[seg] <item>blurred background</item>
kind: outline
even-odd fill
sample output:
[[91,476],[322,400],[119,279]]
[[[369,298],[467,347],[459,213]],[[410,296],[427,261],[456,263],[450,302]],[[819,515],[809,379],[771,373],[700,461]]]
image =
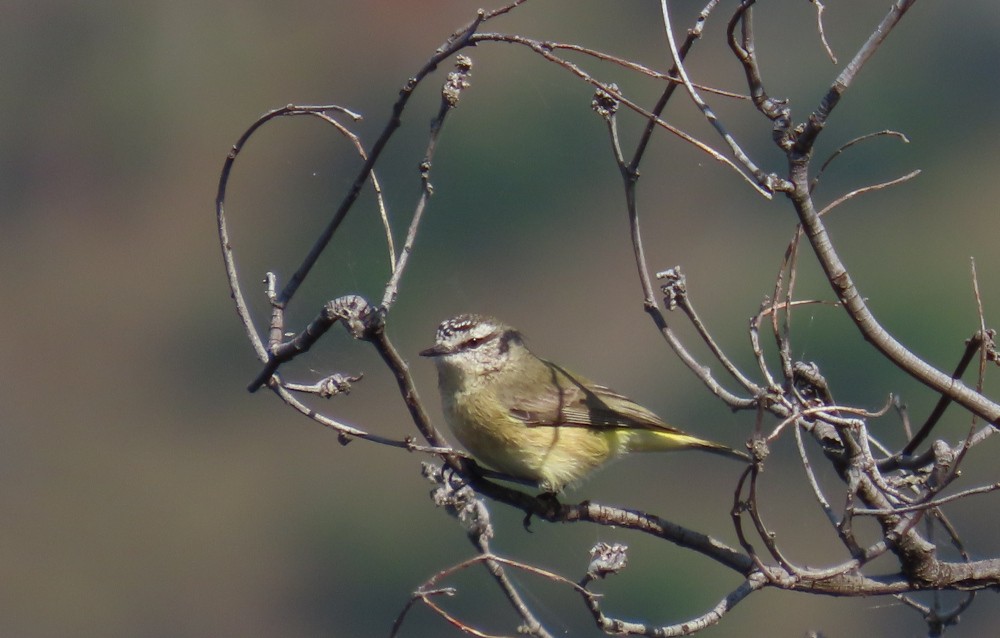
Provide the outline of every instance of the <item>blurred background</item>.
[[[214,199],[220,168],[231,145],[262,112],[290,103],[337,103],[366,116],[354,129],[368,146],[377,138],[402,83],[481,5],[463,0],[288,2],[40,2],[0,1],[0,289],[3,293],[0,404],[0,636],[281,636],[299,638],[385,635],[412,590],[438,570],[472,555],[460,525],[432,505],[417,456],[359,441],[342,448],[334,434],[245,386],[259,369],[231,307],[215,233]],[[463,310],[495,314],[523,329],[535,350],[632,396],[684,429],[739,447],[753,427],[754,414],[730,414],[671,354],[642,310],[618,177],[603,124],[590,110],[591,88],[524,49],[486,44],[473,50],[472,85],[447,123],[433,172],[435,192],[388,328],[435,419],[440,420],[434,372],[415,352],[431,343],[437,322]],[[828,222],[855,280],[887,327],[932,363],[950,370],[977,324],[969,261],[975,257],[988,322],[1000,312],[998,225],[1000,14],[993,0],[916,4],[838,107],[820,144],[819,159],[858,135],[889,128],[907,133],[909,145],[885,137],[857,147],[831,166],[816,193],[823,204],[848,190],[923,169],[917,180],[842,205]],[[724,348],[750,370],[747,322],[770,291],[795,219],[786,201],[765,202],[725,167],[658,131],[643,167],[639,193],[649,266],[654,272],[682,264],[695,305]],[[261,310],[259,281],[269,269],[285,282],[359,167],[356,155],[330,126],[302,118],[273,122],[252,139],[235,167],[227,204],[245,290]],[[702,614],[739,583],[734,575],[698,555],[618,529],[536,523],[528,535],[518,513],[495,506],[496,550],[580,578],[596,541],[627,543],[633,565],[605,584],[607,613],[664,625]],[[802,2],[769,3],[756,13],[761,57],[771,95],[789,98],[796,120],[803,119],[883,14],[882,3],[828,1],[826,34],[841,63],[832,65],[816,41],[813,6]],[[698,454],[629,458],[568,494],[651,511],[735,545],[729,514],[738,466]],[[488,29],[600,48],[663,70],[668,66],[656,2],[532,1]],[[841,600],[767,591],[749,598],[706,635],[923,635],[921,619],[893,599]],[[839,401],[877,409],[891,392],[902,396],[919,422],[934,399],[879,359],[835,308],[813,306],[794,315],[795,356],[819,363]],[[351,394],[317,405],[348,422],[396,438],[413,432],[395,387],[371,351],[336,329],[287,375],[303,382],[337,371],[367,375]],[[377,300],[389,266],[370,194],[366,192],[295,301],[287,326],[297,329],[329,299],[354,291]],[[790,438],[777,445],[764,483],[765,514],[791,558],[814,566],[845,558],[802,478]],[[400,242],[419,192],[418,167],[444,69],[421,86],[378,170]],[[494,632],[514,633],[514,622],[491,581],[474,569],[459,578],[448,608]],[[567,592],[519,575],[528,597],[556,635],[596,635],[581,605]],[[741,91],[741,72],[725,48],[721,13],[692,54],[690,70],[700,83]],[[744,103],[712,97],[712,104],[765,170],[783,171],[766,123]],[[948,510],[975,557],[1000,552],[994,497],[984,496]],[[585,58],[572,58],[644,105],[656,98],[659,85]],[[719,148],[723,145],[679,94],[666,118]],[[999,619],[984,593],[954,635],[985,634]],[[989,442],[969,459],[960,488],[996,480]],[[423,608],[405,624],[404,637],[458,635]],[[801,299],[832,297],[805,251],[797,290]],[[953,441],[966,433],[970,419],[954,409],[936,433]],[[873,431],[892,445],[903,439],[897,418],[873,423]],[[691,24],[703,3],[682,2],[675,7],[678,34]],[[642,123],[622,110],[622,136],[630,149]]]

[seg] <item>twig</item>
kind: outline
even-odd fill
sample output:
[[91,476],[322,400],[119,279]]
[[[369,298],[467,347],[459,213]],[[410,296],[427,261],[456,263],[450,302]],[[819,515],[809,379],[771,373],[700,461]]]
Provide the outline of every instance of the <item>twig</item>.
[[749,328],[749,335],[751,343],[751,348],[760,371],[770,389],[778,395],[782,391],[771,373],[764,356],[764,352],[760,342],[759,328],[767,306],[766,302],[761,305],[757,314],[751,318]]
[[[783,374],[790,387],[794,388],[794,378],[790,336],[793,298],[793,292],[795,287],[797,271],[798,248],[802,230],[798,227],[784,254],[781,266],[776,277],[774,292],[772,296],[771,317],[772,332],[776,342],[782,367]],[[784,289],[784,321],[779,331],[778,323],[778,300],[782,295],[785,271],[788,273],[787,288]]]
[[[665,80],[674,85],[683,84],[675,70],[667,73],[656,71],[636,62],[601,51],[581,46],[576,44],[546,41],[544,44],[551,50],[564,50],[577,52],[599,60],[611,63],[628,70],[636,72],[654,79]],[[749,96],[735,92],[696,83],[693,85],[700,91],[739,100],[750,100]],[[658,117],[663,110],[658,111],[654,108],[650,112]],[[689,41],[691,41],[691,31],[689,31]]]
[[660,0],[660,7],[669,48],[678,74],[682,81],[691,99],[702,112],[706,119],[726,142],[738,161],[752,176],[761,189],[769,193],[783,187],[777,176],[767,174],[754,163],[719,120],[715,113],[701,97],[689,78],[675,40],[667,0]]
[[[913,454],[918,446],[921,445],[936,425],[954,399],[947,394],[942,394],[926,421],[906,445],[900,453],[901,456],[909,456]],[[976,353],[980,351],[983,340],[983,333],[977,332],[967,341],[965,350],[953,373],[952,378],[960,379],[964,374]]]
[[788,417],[778,424],[767,438],[769,445],[776,439],[784,428],[798,420],[810,416],[817,416],[822,420],[828,423],[850,427],[857,425],[857,421],[846,421],[836,418],[835,414],[841,412],[857,415],[866,418],[876,418],[885,414],[886,408],[876,412],[850,406],[828,405],[820,405],[799,410],[796,414]]
[[523,45],[550,61],[564,68],[594,87],[612,95],[631,110],[653,122],[677,137],[707,154],[713,159],[729,167],[757,192],[769,199],[773,196],[771,191],[752,177],[747,175],[730,159],[710,146],[668,123],[612,89],[608,84],[597,81],[577,65],[553,54],[547,47],[547,43],[515,35],[495,33],[479,33],[470,37],[470,44],[478,44],[484,42],[505,42]]
[[[371,180],[387,244],[390,271],[395,270],[396,266],[396,258],[394,242],[380,183],[373,169],[371,173]],[[362,160],[368,160],[367,154],[357,136],[341,124],[322,111],[315,115],[334,126],[351,141]]]
[[722,617],[748,596],[754,592],[766,586],[769,582],[758,572],[752,575],[708,612],[698,617],[675,624],[657,627],[639,623],[609,618],[602,613],[595,597],[585,599],[599,628],[607,634],[620,635],[638,635],[664,637],[688,636],[718,623]]
[[761,516],[757,502],[757,482],[760,472],[759,464],[753,464],[751,468],[748,497],[745,503],[748,512],[760,539],[774,560],[785,570],[791,574],[795,575],[797,570],[784,556],[777,546],[774,533],[768,530]]
[[826,159],[817,172],[810,185],[810,192],[813,192],[818,185],[821,177],[830,164],[843,153],[850,148],[855,145],[873,138],[885,136],[899,138],[905,145],[911,142],[903,133],[887,129],[854,138],[840,147]]
[[493,529],[488,509],[480,498],[471,497],[465,522],[468,528],[468,537],[479,553],[485,557],[484,564],[499,586],[510,604],[524,622],[518,633],[528,634],[542,638],[553,638],[527,606],[504,569],[504,565],[512,565],[535,575],[542,575],[551,580],[565,584],[570,583],[567,579],[536,567],[497,558],[490,547],[490,540],[493,535]]
[[820,486],[808,457],[801,434],[801,428],[796,427],[794,430],[796,443],[802,466],[805,471],[807,479],[821,508],[834,528],[838,528],[840,523],[833,511]]
[[979,351],[979,365],[976,388],[978,392],[982,393],[985,379],[986,365],[989,353],[989,349],[992,344],[992,335],[986,326],[985,316],[982,298],[980,291],[978,278],[975,261],[974,257],[970,257],[970,269],[974,295],[979,323],[979,334],[982,335]]
[[307,106],[289,105],[269,112],[257,119],[240,137],[230,150],[223,165],[217,190],[216,205],[217,228],[231,297],[235,303],[237,312],[249,340],[258,358],[266,362],[269,356],[268,350],[257,331],[240,285],[233,249],[230,239],[225,206],[228,184],[236,159],[251,137],[263,126],[275,118],[290,115],[313,115],[321,111],[335,111],[343,113],[357,121],[361,116],[339,105]]
[[486,13],[483,18],[483,22],[492,19],[505,14],[528,1],[526,0],[516,0],[507,5]]
[[839,197],[819,211],[818,215],[822,217],[841,204],[859,195],[879,190],[906,182],[920,174],[921,170],[917,169],[901,177],[881,183],[871,185],[851,191]]
[[902,17],[914,4],[915,0],[897,0],[880,23],[874,30],[865,43],[838,76],[817,108],[811,115],[802,132],[795,140],[795,154],[800,155],[809,154],[816,138],[823,129],[831,113],[866,63],[875,53]]
[[[752,10],[755,0],[743,0],[727,24],[727,39],[731,50],[742,65],[752,100],[758,111],[772,122],[776,141],[779,147],[786,148],[789,144],[789,132],[791,128],[790,111],[785,100],[771,99],[764,88],[762,74],[756,54],[752,15]],[[741,34],[738,40],[735,34],[737,24],[741,26]],[[788,188],[786,184],[782,184],[783,190]]]
[[285,343],[275,342],[282,335],[283,317],[283,307],[276,304],[272,304],[271,338],[267,347],[268,357],[263,368],[248,386],[248,392],[254,392],[270,380],[281,365],[308,351],[334,324],[340,321],[350,333],[359,339],[361,335],[361,326],[371,311],[368,302],[358,295],[347,295],[327,303],[317,317],[301,332]]
[[435,70],[441,62],[468,45],[472,36],[486,18],[486,14],[480,11],[476,18],[463,30],[455,34],[431,56],[429,60],[400,90],[399,97],[393,106],[392,115],[373,146],[368,158],[361,169],[325,228],[320,233],[315,243],[275,301],[280,306],[286,305],[291,299],[327,246],[356,200],[387,143],[401,123],[401,115],[413,93],[422,80]]
[[742,498],[743,490],[752,472],[752,466],[748,466],[741,474],[734,491],[733,504],[730,512],[730,516],[740,545],[749,557],[755,570],[761,573],[767,574],[767,567],[748,538],[743,528],[743,512],[747,511],[749,507],[748,501]]
[[[678,57],[682,60],[686,58],[694,44],[701,37],[706,21],[720,0],[709,0],[699,14],[694,26],[688,30],[688,35],[678,52]],[[638,141],[631,160],[626,167],[628,176],[633,188],[638,176],[638,169],[655,129],[655,120],[649,119]],[[678,86],[672,82],[667,85],[651,112],[658,120]],[[675,77],[677,73],[677,67],[675,63],[667,74]]]
[[433,192],[433,186],[430,180],[430,174],[437,145],[446,117],[458,104],[461,94],[469,85],[469,78],[472,66],[471,60],[463,55],[456,56],[455,71],[451,72],[442,90],[441,104],[438,113],[431,123],[428,143],[420,169],[422,188],[399,258],[398,264],[394,266],[391,276],[385,288],[381,306],[382,313],[388,312],[397,299],[399,285],[411,254],[417,231],[427,204]]
[[669,310],[674,304],[682,310],[688,318],[694,328],[716,358],[733,377],[741,385],[750,393],[755,396],[762,394],[762,388],[752,381],[738,369],[732,361],[724,353],[701,320],[691,302],[686,283],[686,277],[682,272],[679,265],[666,271],[656,273],[656,278],[663,282],[660,289],[666,296],[666,305]]
[[856,508],[852,511],[855,515],[878,516],[884,516],[893,514],[923,511],[941,506],[970,496],[989,493],[1000,490],[1000,482],[968,489],[949,496],[909,505],[882,509]]
[[833,64],[837,64],[837,59],[831,48],[828,44],[823,23],[823,13],[826,7],[818,0],[811,0],[809,1],[817,7],[817,31],[824,49]]

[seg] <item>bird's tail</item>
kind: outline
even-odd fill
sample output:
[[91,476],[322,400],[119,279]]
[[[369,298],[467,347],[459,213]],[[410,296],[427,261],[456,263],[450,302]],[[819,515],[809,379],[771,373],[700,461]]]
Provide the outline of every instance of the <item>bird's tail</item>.
[[652,452],[697,449],[746,462],[750,459],[747,454],[718,443],[703,439],[678,431],[637,430],[632,432],[628,442],[629,452]]

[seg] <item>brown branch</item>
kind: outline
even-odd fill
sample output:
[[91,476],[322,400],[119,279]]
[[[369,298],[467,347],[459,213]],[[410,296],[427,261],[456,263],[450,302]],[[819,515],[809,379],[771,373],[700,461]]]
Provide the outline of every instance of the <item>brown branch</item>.
[[893,337],[877,320],[868,307],[835,249],[824,224],[815,209],[808,188],[808,157],[798,157],[791,160],[791,175],[795,188],[789,195],[819,262],[838,299],[865,339],[889,360],[906,373],[935,391],[948,396],[974,414],[994,425],[1000,420],[1000,405],[992,401],[920,359]]
[[[901,456],[909,456],[913,454],[918,446],[922,444],[943,415],[947,408],[952,402],[952,397],[943,393],[925,422],[900,453]],[[984,333],[977,331],[966,343],[966,348],[952,375],[955,380],[960,379],[964,374],[973,358],[981,349],[984,342]]]
[[[756,54],[752,15],[752,10],[755,0],[742,0],[741,4],[734,13],[727,26],[727,38],[730,48],[743,67],[752,100],[758,111],[774,123],[774,129],[778,145],[784,149],[787,145],[787,132],[790,128],[790,110],[785,101],[771,98],[764,88],[763,77]],[[735,31],[737,24],[741,27],[740,37],[736,38]],[[781,189],[786,191],[787,185],[781,184]]]
[[845,194],[839,197],[819,211],[818,215],[822,217],[838,206],[851,199],[860,195],[880,190],[892,186],[898,185],[908,181],[919,175],[922,172],[918,169],[898,178],[856,189]]
[[[240,137],[230,150],[221,170],[216,199],[217,230],[223,257],[230,293],[245,332],[256,354],[261,361],[265,361],[269,358],[268,350],[257,331],[241,288],[232,245],[230,239],[226,211],[226,197],[229,180],[237,158],[251,137],[262,127],[275,118],[291,115],[315,115],[329,111],[336,111],[344,114],[357,121],[361,116],[337,105],[311,106],[288,105],[271,111],[258,118]],[[273,280],[268,280],[269,291],[273,290]],[[342,131],[347,130],[342,127],[338,127]]]
[[476,18],[464,29],[452,35],[417,73],[409,79],[399,92],[399,97],[393,106],[391,116],[361,169],[325,228],[320,233],[313,246],[287,283],[275,303],[281,306],[286,305],[291,299],[325,249],[350,210],[389,140],[402,123],[402,114],[410,98],[423,79],[436,70],[438,65],[453,54],[469,45],[470,39],[488,15],[480,11]]
[[632,621],[610,618],[602,612],[596,595],[585,599],[598,627],[607,634],[616,635],[636,635],[661,637],[688,636],[719,623],[722,617],[748,596],[767,585],[767,581],[759,573],[755,573],[724,598],[713,608],[701,616],[672,625],[660,626],[653,626]]
[[433,193],[433,186],[430,180],[430,174],[440,134],[447,116],[458,104],[462,92],[468,87],[472,64],[471,60],[463,55],[457,55],[455,65],[455,70],[450,73],[442,89],[442,98],[438,113],[431,123],[428,143],[424,157],[419,167],[421,177],[422,189],[402,248],[400,252],[398,263],[393,268],[391,276],[385,288],[382,303],[382,312],[387,312],[396,301],[400,282],[409,260],[418,229],[428,202]]
[[[267,349],[269,355],[262,370],[248,386],[248,391],[254,392],[271,379],[281,365],[308,351],[336,322],[341,321],[353,336],[360,338],[366,317],[371,311],[368,302],[358,295],[347,295],[327,303],[317,317],[301,332],[288,341],[281,343],[269,343]],[[272,341],[283,334],[283,308],[275,303],[273,310],[271,328]]]
[[[655,123],[654,119],[649,119],[638,141],[631,160],[625,168],[626,185],[630,184],[633,189],[638,178],[638,169],[655,129]],[[686,58],[694,44],[701,37],[706,21],[720,0],[710,0],[699,14],[694,27],[688,30],[688,36],[677,52],[677,58],[682,61]],[[671,82],[665,88],[651,112],[658,120],[661,116],[677,87],[676,83]],[[677,66],[675,62],[669,71],[668,76],[677,76]]]
[[730,168],[758,193],[770,199],[772,193],[752,177],[745,174],[735,162],[710,146],[663,120],[611,88],[609,84],[599,82],[577,65],[553,54],[546,42],[515,35],[496,33],[479,33],[470,36],[470,44],[474,45],[485,42],[503,42],[523,45],[544,58],[569,71],[595,88],[610,94],[628,108],[689,144],[707,154],[713,159]]
[[879,48],[903,16],[914,4],[915,0],[897,0],[877,27],[836,79],[815,111],[811,114],[800,135],[795,140],[794,155],[805,155],[810,153],[817,137],[824,127],[831,113],[863,67]]
[[814,191],[818,185],[821,177],[825,171],[832,163],[836,159],[847,150],[855,145],[873,138],[886,137],[890,137],[897,138],[905,144],[909,144],[910,140],[902,133],[895,131],[886,129],[881,131],[871,133],[857,137],[843,144],[824,161],[817,172],[810,185],[810,192]]

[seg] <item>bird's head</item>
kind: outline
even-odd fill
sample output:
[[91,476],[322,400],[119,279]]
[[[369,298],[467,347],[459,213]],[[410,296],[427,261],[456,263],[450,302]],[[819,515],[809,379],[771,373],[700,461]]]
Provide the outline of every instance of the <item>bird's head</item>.
[[420,352],[420,356],[433,357],[440,368],[451,368],[461,374],[477,376],[487,375],[500,370],[517,357],[529,354],[518,331],[494,318],[472,314],[463,314],[443,321],[438,327],[434,346]]

